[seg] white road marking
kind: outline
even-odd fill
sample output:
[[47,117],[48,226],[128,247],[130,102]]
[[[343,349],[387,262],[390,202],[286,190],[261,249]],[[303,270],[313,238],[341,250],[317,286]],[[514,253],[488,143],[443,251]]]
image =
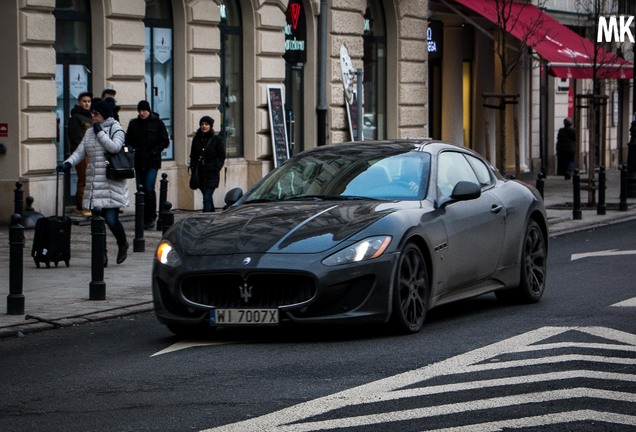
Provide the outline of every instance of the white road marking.
[[471,425],[462,426],[442,429],[430,430],[426,432],[500,432],[505,429],[515,428],[522,429],[572,422],[593,421],[597,424],[603,422],[615,424],[632,425],[636,424],[636,417],[634,416],[588,410],[577,411],[514,419]]
[[571,255],[571,261],[579,259],[594,257],[607,256],[632,255],[636,255],[636,250],[622,250],[614,249],[612,250],[608,250],[591,252],[574,254]]
[[624,301],[611,305],[611,306],[616,307],[636,307],[636,297],[630,299],[628,299]]
[[[595,398],[636,402],[636,394],[589,388],[578,388],[532,393],[429,407],[310,422],[304,420],[349,406],[414,396],[419,392],[430,394],[461,390],[484,384],[483,382],[462,383],[438,386],[426,386],[425,382],[432,378],[482,370],[567,361],[587,361],[636,365],[636,358],[613,358],[585,355],[564,355],[527,360],[496,361],[503,354],[552,349],[563,346],[589,347],[636,352],[636,335],[604,327],[545,327],[502,341],[426,366],[290,407],[255,418],[206,430],[206,432],[266,431],[277,432],[334,429],[429,417],[449,413],[459,413],[467,411],[575,398]],[[626,424],[636,424],[636,417],[617,414],[584,410],[470,426],[464,430],[477,431],[495,431],[503,425],[508,427],[526,426],[536,424],[564,423],[588,418]],[[551,374],[514,377],[492,380],[487,385],[512,385],[517,379],[526,382],[575,378],[581,375],[590,378],[636,381],[636,374],[607,374],[601,371],[581,371],[557,372]],[[576,331],[604,339],[608,343],[549,343],[542,345],[542,341],[569,331]],[[412,389],[408,388],[417,384],[421,387]]]
[[235,342],[218,342],[190,341],[179,341],[168,347],[149,356],[152,357],[177,351],[196,347],[209,346],[224,345]]

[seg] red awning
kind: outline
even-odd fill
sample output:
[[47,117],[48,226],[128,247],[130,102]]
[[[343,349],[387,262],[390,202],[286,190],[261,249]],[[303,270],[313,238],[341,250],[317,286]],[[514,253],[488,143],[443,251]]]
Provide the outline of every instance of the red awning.
[[[581,79],[594,77],[594,64],[597,64],[596,77],[604,79],[626,79],[633,78],[634,71],[631,63],[597,46],[596,59],[594,63],[595,44],[584,38],[562,24],[532,4],[505,1],[499,2],[492,0],[453,0],[456,2],[476,12],[497,25],[504,27],[506,31],[536,51],[547,63],[550,73],[555,77]],[[506,20],[500,19],[504,14],[497,14],[497,4],[506,8]]]

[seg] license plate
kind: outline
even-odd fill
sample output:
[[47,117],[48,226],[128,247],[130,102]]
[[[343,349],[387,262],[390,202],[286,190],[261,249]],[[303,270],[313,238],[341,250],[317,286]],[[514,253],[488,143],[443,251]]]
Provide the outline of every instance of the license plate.
[[277,325],[279,322],[279,316],[278,309],[212,309],[210,312],[210,324],[214,326],[231,325]]

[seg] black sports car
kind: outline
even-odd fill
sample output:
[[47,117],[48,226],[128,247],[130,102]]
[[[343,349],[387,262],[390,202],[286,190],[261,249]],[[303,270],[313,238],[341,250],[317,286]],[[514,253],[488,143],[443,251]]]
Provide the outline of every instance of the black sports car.
[[544,203],[536,190],[518,181],[503,179],[481,156],[461,146],[426,140],[393,141],[334,144],[305,151],[271,172],[244,195],[236,189],[227,193],[229,208],[218,214],[197,214],[184,218],[168,230],[158,246],[152,272],[153,299],[157,318],[178,335],[222,326],[255,325],[277,325],[284,322],[313,323],[392,322],[405,332],[419,332],[429,309],[441,304],[494,291],[499,299],[526,302],[539,302],[546,284],[548,233]]

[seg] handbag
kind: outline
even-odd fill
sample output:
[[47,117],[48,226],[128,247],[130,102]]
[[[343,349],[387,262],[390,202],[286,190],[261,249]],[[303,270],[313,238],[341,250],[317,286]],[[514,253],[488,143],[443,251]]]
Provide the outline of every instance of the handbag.
[[199,183],[198,168],[198,164],[196,164],[191,170],[191,176],[189,181],[189,185],[190,189],[195,190],[199,189]]
[[127,179],[135,177],[134,164],[134,154],[128,147],[124,145],[119,152],[114,154],[112,153],[105,152],[106,164],[106,175],[108,179],[117,180]]

